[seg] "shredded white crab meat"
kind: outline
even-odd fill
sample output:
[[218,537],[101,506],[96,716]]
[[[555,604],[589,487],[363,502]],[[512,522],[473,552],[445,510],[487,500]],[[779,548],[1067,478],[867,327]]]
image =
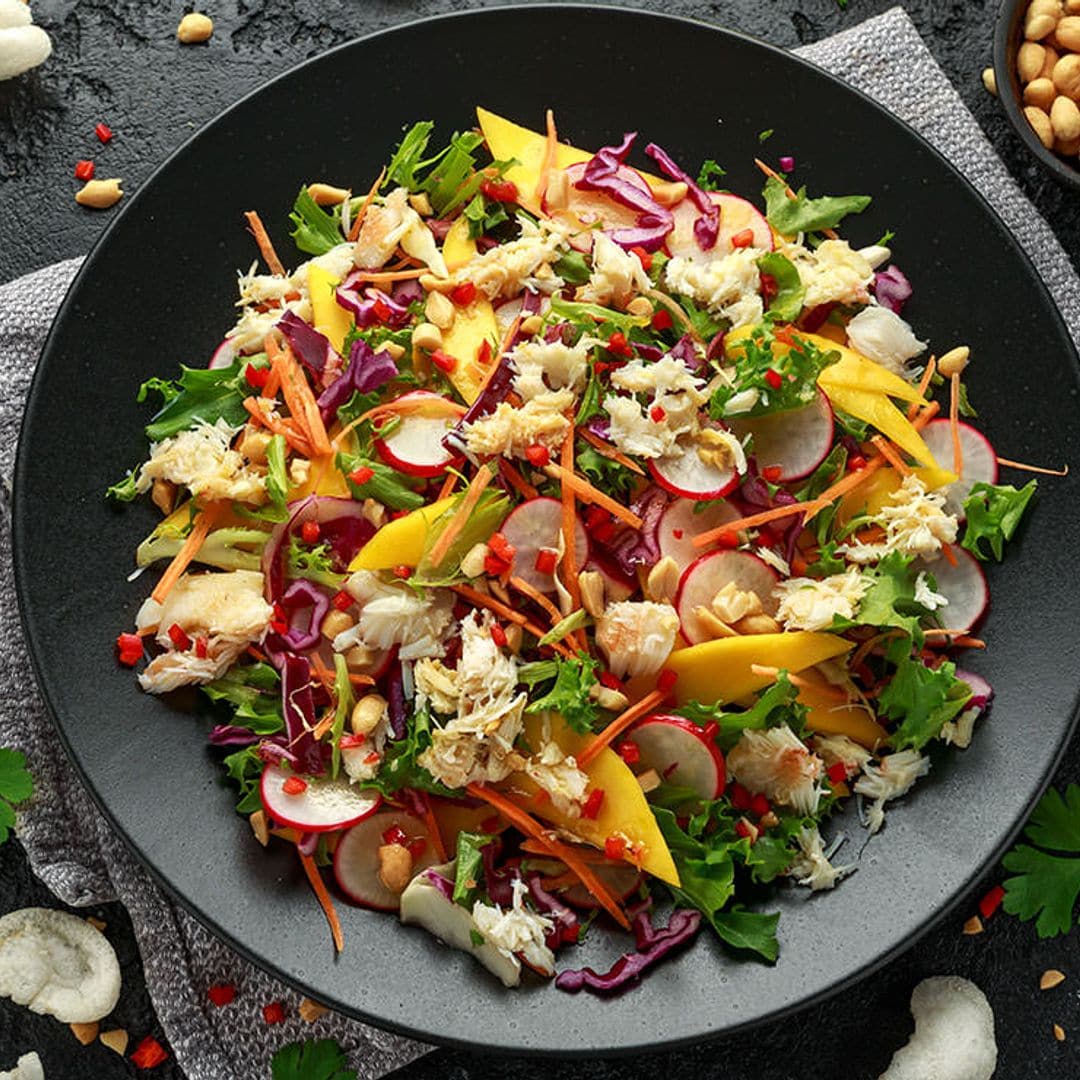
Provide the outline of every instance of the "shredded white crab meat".
[[524,457],[526,449],[533,444],[541,444],[553,449],[561,445],[570,426],[566,413],[575,406],[575,394],[569,389],[541,392],[520,407],[516,407],[505,401],[499,403],[493,412],[466,426],[464,433],[467,450],[472,456],[483,457],[496,455]]
[[515,347],[508,357],[510,364],[516,372],[513,381],[514,388],[523,400],[527,402],[553,391],[568,389],[576,395],[583,390],[588,371],[588,355],[592,340],[584,338],[574,346],[568,346],[561,341],[526,341]]
[[873,756],[868,750],[845,735],[833,734],[828,736],[819,735],[814,737],[813,744],[815,751],[822,759],[827,767],[840,763],[851,773],[860,770]]
[[585,801],[589,778],[578,766],[574,756],[565,754],[556,742],[548,740],[543,743],[540,752],[529,759],[525,767],[526,774],[541,788],[549,794],[553,806],[561,813],[569,817],[578,817]]
[[372,571],[357,571],[345,582],[345,588],[361,607],[356,626],[334,638],[333,648],[341,653],[354,645],[362,644],[375,649],[386,650],[396,644],[400,646],[398,656],[404,660],[443,655],[444,639],[452,621],[453,594],[446,590],[426,590],[421,594],[404,584],[384,582]]
[[188,488],[193,496],[211,500],[226,499],[259,506],[266,498],[265,475],[248,464],[238,451],[229,447],[238,429],[231,428],[222,417],[213,425],[200,421],[192,428],[151,446],[151,458],[141,468],[136,484],[139,493],[147,491],[155,479],[164,479]]
[[639,259],[634,255],[625,251],[603,232],[596,232],[593,239],[592,260],[592,271],[589,281],[578,291],[577,300],[622,309],[633,296],[651,287],[651,283]]
[[799,885],[807,886],[813,891],[828,890],[833,888],[836,883],[855,869],[855,865],[834,866],[830,861],[831,853],[840,845],[836,842],[828,853],[824,850],[821,836],[816,826],[809,828],[803,826],[797,836],[799,850],[787,873],[796,880]]
[[596,625],[596,642],[607,659],[610,670],[618,677],[650,676],[658,673],[672,651],[679,626],[679,618],[672,606],[648,601],[621,601],[609,605],[598,619]]
[[931,589],[926,572],[922,571],[917,575],[914,587],[913,597],[916,602],[922,605],[932,612],[948,605],[949,601],[947,597]]
[[545,943],[546,935],[550,933],[554,924],[550,918],[533,912],[524,906],[524,899],[529,887],[519,878],[513,881],[513,902],[511,908],[505,911],[497,905],[488,905],[478,900],[473,905],[472,916],[477,929],[485,941],[509,959],[516,961],[518,953],[530,967],[544,974],[554,974],[554,955]]
[[973,736],[975,723],[982,711],[979,707],[972,707],[963,711],[953,720],[945,722],[941,727],[940,737],[946,745],[953,745],[960,749],[965,749],[969,747]]
[[538,224],[521,217],[519,238],[500,245],[474,257],[450,278],[454,285],[468,281],[472,282],[483,296],[492,301],[499,297],[514,298],[527,288],[536,292],[551,293],[563,287],[564,281],[551,271],[550,264],[558,259],[568,245],[564,231],[550,220],[541,220]]
[[857,568],[852,567],[842,574],[831,575],[822,579],[799,577],[782,581],[773,589],[773,597],[780,602],[775,617],[789,630],[817,631],[826,629],[832,625],[834,616],[852,620],[870,584]]
[[472,782],[497,782],[525,764],[523,758],[512,747],[522,728],[522,716],[528,695],[516,692],[518,679],[516,659],[497,648],[491,634],[493,618],[489,611],[480,616],[475,610],[461,620],[461,655],[455,670],[446,667],[440,660],[421,659],[414,668],[417,709],[429,703],[435,712],[453,718],[432,730],[432,743],[418,758],[419,763],[450,788],[461,788]]
[[789,806],[804,815],[815,814],[822,790],[820,782],[824,767],[821,759],[811,752],[786,724],[773,728],[745,731],[727,758],[727,766],[732,775],[751,792],[764,794],[771,802]]
[[[136,616],[136,628],[141,631],[157,627],[156,641],[167,650],[154,657],[138,677],[143,690],[153,693],[165,693],[185,684],[208,682],[223,675],[249,644],[262,642],[274,611],[263,597],[263,574],[257,571],[236,570],[224,573],[183,574],[160,604],[151,597],[145,600]],[[167,631],[176,624],[192,639],[192,646],[185,650],[177,649]],[[196,638],[202,638],[206,646],[206,657],[198,657],[194,643]]]
[[878,832],[884,823],[884,806],[886,802],[901,797],[907,793],[918,779],[930,770],[930,760],[913,749],[909,749],[882,757],[876,766],[870,761],[863,766],[863,774],[854,784],[854,792],[875,800],[866,813],[866,825],[871,834]]
[[765,311],[760,293],[761,283],[757,260],[766,252],[755,248],[736,249],[723,257],[703,264],[683,256],[677,256],[669,260],[664,269],[665,283],[671,291],[688,296],[697,302],[705,305],[720,318],[730,320],[732,329],[760,322]]
[[927,343],[917,339],[908,323],[890,309],[875,304],[867,307],[853,318],[846,328],[849,342],[856,351],[903,378],[909,374],[906,364],[924,351]]
[[868,302],[868,287],[873,279],[873,269],[865,257],[843,240],[828,239],[812,250],[797,244],[782,244],[778,250],[795,265],[805,290],[804,305],[810,309],[828,303],[854,304]]
[[877,562],[893,551],[908,555],[934,558],[944,545],[954,543],[957,535],[958,521],[955,515],[947,514],[943,509],[947,497],[943,491],[928,491],[922,479],[914,473],[904,478],[900,488],[891,494],[888,503],[870,520],[885,527],[886,535],[884,542],[867,544],[860,542],[838,546],[836,550],[852,562],[862,564]]
[[408,190],[399,186],[389,193],[382,202],[373,204],[366,213],[353,252],[353,260],[360,269],[377,269],[383,267],[399,246],[407,254],[423,262],[439,277],[446,277],[448,273],[444,259],[436,244],[434,236],[421,217],[408,203]]

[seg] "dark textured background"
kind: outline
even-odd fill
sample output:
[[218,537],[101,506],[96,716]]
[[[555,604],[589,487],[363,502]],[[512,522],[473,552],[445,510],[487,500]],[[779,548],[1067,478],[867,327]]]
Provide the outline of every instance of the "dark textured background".
[[[471,6],[446,0],[224,0],[204,6],[216,21],[210,44],[179,49],[173,35],[182,6],[130,0],[35,0],[36,20],[53,34],[56,50],[46,67],[15,83],[0,84],[0,281],[89,248],[111,216],[79,209],[70,198],[78,186],[70,174],[77,158],[93,157],[100,177],[121,176],[130,192],[178,145],[229,102],[309,56],[356,35],[407,20]],[[398,1080],[476,1080],[513,1074],[518,1080],[563,1077],[579,1080],[620,1080],[649,1073],[680,1080],[834,1080],[876,1076],[911,1030],[907,1004],[912,986],[929,974],[958,973],[973,979],[985,990],[996,1012],[1002,1080],[1080,1076],[1080,936],[1040,943],[1031,928],[999,912],[980,937],[962,937],[960,926],[992,879],[976,890],[969,903],[894,964],[831,1002],[735,1039],[670,1054],[621,1062],[543,1063],[492,1061],[461,1053],[438,1052],[397,1074]],[[1075,194],[1060,188],[1030,160],[978,79],[989,58],[996,4],[973,0],[921,0],[905,5],[924,37],[1011,169],[1075,260],[1080,248],[1080,211]],[[784,47],[816,40],[891,6],[888,0],[851,0],[846,11],[832,0],[733,0],[729,3],[653,2],[626,6],[655,6],[747,32]],[[0,1001],[0,1071],[29,1048],[40,1051],[49,1080],[110,1080],[137,1072],[99,1044],[85,1049],[58,1023]],[[124,994],[113,1018],[132,1033],[132,1044],[155,1027],[127,917],[115,904],[99,910],[124,967]],[[0,912],[32,904],[57,903],[30,873],[17,841],[0,848]],[[1037,991],[1038,975],[1049,966],[1066,971],[1069,981],[1048,994]],[[1059,783],[1080,779],[1080,751],[1072,750],[1057,777]],[[117,138],[103,148],[92,133],[99,119],[113,127]],[[147,1076],[182,1078],[171,1061]],[[1069,1032],[1069,1041],[1058,1045],[1050,1032],[1055,1021]],[[214,197],[212,174],[194,200]]]

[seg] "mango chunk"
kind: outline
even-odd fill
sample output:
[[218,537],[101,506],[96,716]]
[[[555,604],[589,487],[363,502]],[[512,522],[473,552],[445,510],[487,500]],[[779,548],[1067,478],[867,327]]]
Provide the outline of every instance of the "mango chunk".
[[341,281],[320,266],[311,264],[308,271],[308,284],[312,310],[312,323],[317,330],[326,336],[336,351],[342,352],[344,342],[354,323],[353,316],[337,303],[335,290]]
[[295,501],[313,494],[321,496],[330,496],[347,499],[353,496],[344,477],[335,464],[335,455],[331,454],[324,457],[317,457],[312,460],[308,477],[301,485],[289,488],[288,497],[290,501]]
[[478,354],[485,340],[490,343],[494,358],[500,338],[497,320],[491,302],[479,297],[468,308],[458,308],[453,324],[443,334],[442,351],[456,359],[457,363],[450,373],[450,378],[455,388],[468,405],[474,402],[487,376],[489,368],[478,363]]
[[868,749],[884,744],[888,734],[865,709],[855,705],[836,703],[826,694],[813,687],[799,687],[798,701],[808,708],[806,728],[817,733],[844,735]]
[[695,699],[706,704],[738,701],[771,684],[772,677],[753,674],[750,667],[755,664],[779,668],[794,673],[845,653],[852,648],[852,643],[829,633],[799,631],[785,633],[750,635],[708,641],[671,653],[665,666],[679,676],[674,691],[679,705]]
[[463,215],[455,220],[448,231],[444,240],[442,252],[448,271],[452,273],[469,262],[479,252],[475,242],[469,235],[469,220]]
[[357,554],[349,565],[349,571],[389,569],[401,565],[412,567],[418,565],[423,553],[426,536],[433,524],[455,501],[450,497],[420,508],[398,519],[389,522],[379,529]]
[[[590,788],[604,790],[604,797],[596,819],[574,818],[560,813],[547,798],[537,805],[530,802],[529,809],[537,816],[570,832],[583,841],[603,850],[607,837],[615,835],[624,837],[631,846],[642,853],[642,862],[632,862],[646,872],[672,885],[679,886],[678,873],[669,850],[638,781],[626,764],[614,751],[606,748],[584,770],[590,778]],[[550,714],[551,737],[566,754],[579,755],[591,740],[590,736],[578,735],[555,714]],[[524,772],[513,774],[502,786],[532,797],[540,789]],[[525,736],[534,748],[542,742],[542,719],[538,716],[526,717]]]
[[825,392],[833,406],[869,424],[921,464],[933,469],[938,469],[938,464],[919,433],[899,408],[884,394],[877,391],[859,389],[843,384],[826,384],[819,379],[819,384]]

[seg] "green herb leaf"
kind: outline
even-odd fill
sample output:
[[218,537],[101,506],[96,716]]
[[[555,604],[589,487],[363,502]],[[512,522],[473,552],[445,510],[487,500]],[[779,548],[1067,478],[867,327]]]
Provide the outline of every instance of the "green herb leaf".
[[13,805],[25,801],[33,794],[33,781],[26,767],[25,755],[13,749],[0,748],[0,845],[8,839],[10,829],[14,826],[16,818]]
[[776,929],[779,919],[779,913],[758,913],[736,908],[718,914],[711,920],[713,927],[721,938],[732,947],[757,953],[770,962],[776,962],[779,950]]
[[764,194],[767,209],[766,216],[769,223],[781,234],[789,237],[801,232],[817,232],[827,228],[835,228],[846,215],[861,213],[871,202],[870,196],[829,196],[813,199],[807,197],[805,187],[799,189],[794,200],[788,197],[785,183],[775,177],[769,177],[765,183]]
[[699,187],[707,191],[720,190],[722,185],[717,182],[726,175],[726,171],[714,159],[706,159],[702,164],[695,181]]
[[431,551],[446,526],[455,515],[465,495],[464,491],[458,495],[452,505],[432,523],[426,534],[423,554],[410,582],[417,585],[445,586],[456,582],[462,578],[460,566],[462,558],[477,544],[486,542],[505,519],[510,507],[510,499],[501,492],[488,490],[483,492],[476,506],[438,566],[431,566]]
[[472,945],[478,948],[485,943],[485,938],[479,931],[474,928],[470,928],[470,940]]
[[[345,475],[350,491],[356,500],[372,498],[391,509],[416,510],[425,503],[424,497],[409,486],[403,475],[373,456],[362,453],[351,454],[342,452],[336,456],[336,467]],[[362,485],[356,483],[348,476],[362,466],[372,470],[372,477]]]
[[335,677],[333,689],[335,705],[334,719],[331,728],[332,760],[332,776],[337,778],[340,767],[340,741],[346,721],[352,712],[355,702],[348,666],[344,656],[339,653],[334,653]]
[[[554,665],[555,681],[546,694],[531,703],[526,710],[529,714],[548,711],[557,712],[575,732],[584,734],[592,731],[599,715],[597,706],[589,696],[590,689],[598,682],[595,673],[599,662],[580,652],[576,658],[557,657],[548,663]],[[524,666],[518,674],[524,679]]]
[[554,263],[552,267],[556,274],[569,284],[582,285],[589,281],[591,272],[583,254],[575,250],[571,250],[564,254]]
[[259,735],[273,734],[284,729],[279,675],[271,665],[264,663],[234,666],[225,675],[202,686],[203,691],[212,701],[229,704],[234,710],[232,723],[249,729]]
[[598,453],[593,447],[582,440],[578,440],[576,445],[575,462],[577,469],[585,475],[593,486],[621,503],[628,503],[638,478],[630,469],[616,461]]
[[758,137],[759,143],[763,143],[769,139],[774,133],[774,129],[769,128],[759,132]]
[[791,684],[785,671],[780,671],[774,684],[759,692],[756,702],[747,709],[729,711],[723,706],[692,701],[674,710],[678,714],[703,726],[714,722],[719,729],[715,740],[726,752],[737,743],[744,730],[760,730],[785,724],[798,734],[805,724],[806,708],[797,701],[798,689]]
[[235,807],[237,813],[246,815],[262,808],[260,785],[264,764],[258,754],[256,747],[252,744],[226,756],[222,761],[228,775],[240,789],[240,798]]
[[912,558],[899,552],[891,552],[880,561],[877,566],[864,572],[863,577],[872,583],[863,598],[854,620],[838,620],[838,624],[844,628],[854,625],[869,625],[883,628],[897,627],[920,642],[922,635],[920,620],[929,612],[914,599],[916,574],[912,568]]
[[180,394],[181,389],[174,381],[154,376],[142,383],[137,394],[136,401],[144,404],[150,392],[156,392],[161,396],[163,405],[168,403]]
[[1028,504],[1036,490],[1037,483],[1034,479],[1019,490],[1012,486],[1000,486],[981,482],[974,484],[968,497],[964,502],[964,510],[967,520],[961,546],[981,560],[988,560],[992,556],[1001,562],[1005,542],[1012,539]]
[[312,547],[307,547],[299,537],[292,535],[289,540],[286,556],[287,576],[291,579],[303,578],[337,591],[341,588],[346,576],[336,572],[329,547],[325,543]]
[[462,798],[464,792],[449,788],[435,779],[423,766],[419,765],[417,759],[431,744],[431,720],[429,712],[425,709],[416,713],[408,720],[405,738],[387,741],[383,763],[374,779],[358,783],[359,787],[376,789],[386,797],[406,787],[456,799]]
[[289,217],[294,226],[291,235],[298,249],[309,254],[318,256],[345,242],[345,238],[340,229],[340,217],[325,211],[317,204],[306,186],[300,189]]
[[356,1071],[346,1068],[347,1063],[345,1054],[333,1039],[320,1039],[286,1045],[275,1053],[271,1062],[272,1080],[356,1080]]
[[125,479],[109,487],[106,492],[107,497],[124,502],[132,502],[139,494],[136,486],[137,470],[132,470]]
[[629,333],[633,328],[647,325],[649,321],[648,317],[638,317],[613,309],[590,303],[570,301],[554,296],[551,302],[550,313],[556,318],[551,321],[566,321],[585,328],[591,333],[598,333],[597,324],[603,324],[604,331]]
[[901,724],[889,739],[890,745],[898,751],[910,748],[920,750],[931,740],[940,736],[943,724],[951,720],[963,710],[972,696],[971,687],[955,677],[956,665],[946,660],[936,669],[931,669],[910,654],[911,644],[908,639],[900,639],[888,649],[887,659],[897,665],[894,676],[881,693],[877,703],[879,715]]
[[463,831],[458,834],[456,854],[456,872],[452,897],[453,901],[470,910],[480,893],[480,887],[484,877],[482,848],[493,839],[492,835],[471,833]]
[[792,322],[798,318],[804,303],[805,289],[798,271],[794,264],[782,254],[775,252],[769,252],[759,258],[756,263],[760,271],[772,278],[776,285],[777,291],[770,304],[767,313],[782,322]]
[[245,423],[248,415],[242,404],[251,389],[244,376],[244,370],[252,358],[243,358],[228,367],[219,369],[194,369],[182,366],[179,382],[180,392],[170,399],[145,428],[146,437],[152,442],[159,442],[192,427],[199,421],[214,425],[218,419],[223,419],[232,427],[237,428]]
[[[259,570],[261,565],[261,553],[270,536],[263,530],[238,527],[227,527],[210,532],[195,557],[195,561],[206,565],[228,570],[236,569]],[[138,567],[148,566],[161,559],[171,559],[179,552],[191,527],[163,529],[160,524],[136,549],[136,560]]]

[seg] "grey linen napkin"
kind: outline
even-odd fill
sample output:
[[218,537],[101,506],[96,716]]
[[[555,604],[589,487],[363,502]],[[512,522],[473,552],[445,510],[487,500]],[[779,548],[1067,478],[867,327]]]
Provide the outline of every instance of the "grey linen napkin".
[[[427,1047],[330,1014],[309,1026],[296,1017],[297,995],[236,955],[166,898],[95,810],[58,746],[44,709],[27,674],[30,669],[20,635],[10,568],[10,537],[6,521],[0,529],[0,625],[9,629],[0,644],[0,699],[7,704],[0,718],[0,744],[23,749],[36,779],[37,795],[19,817],[19,834],[37,874],[66,902],[83,906],[118,898],[130,913],[145,964],[147,987],[179,1062],[193,1080],[262,1080],[273,1051],[287,1041],[314,1036],[336,1037],[363,1078],[375,1078],[425,1052]],[[1080,282],[1055,235],[1014,183],[979,127],[901,9],[896,8],[825,41],[800,49],[798,53],[870,95],[917,129],[982,191],[1032,258],[1067,321],[1075,341],[1080,341]],[[34,364],[53,316],[81,260],[74,259],[46,268],[0,288],[0,476],[9,492],[19,420]],[[235,983],[240,990],[233,1005],[217,1010],[205,999],[206,986],[219,981]],[[266,1027],[259,1008],[272,999],[286,1002],[289,1019],[283,1026]]]

